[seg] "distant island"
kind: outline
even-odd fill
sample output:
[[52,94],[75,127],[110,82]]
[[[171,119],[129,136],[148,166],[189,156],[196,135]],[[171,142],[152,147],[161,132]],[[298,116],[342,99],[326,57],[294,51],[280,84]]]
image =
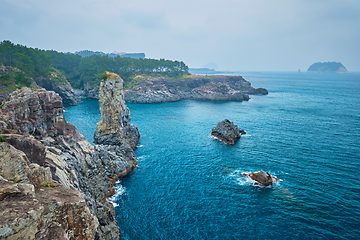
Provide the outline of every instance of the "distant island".
[[307,70],[308,72],[327,73],[348,73],[347,69],[339,62],[319,62],[312,64]]

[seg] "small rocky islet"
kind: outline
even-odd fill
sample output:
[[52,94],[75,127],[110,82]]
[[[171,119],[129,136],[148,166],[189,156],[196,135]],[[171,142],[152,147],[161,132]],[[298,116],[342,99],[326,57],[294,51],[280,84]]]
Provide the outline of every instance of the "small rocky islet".
[[227,119],[224,120],[219,122],[212,130],[211,135],[230,145],[234,145],[236,140],[240,138],[242,134],[246,134],[245,130],[239,130],[238,126],[236,125],[232,122]]
[[273,184],[273,182],[275,182],[282,181],[282,180],[262,170],[258,172],[243,172],[242,175],[251,179],[255,181],[254,184],[255,185],[259,185],[268,186]]

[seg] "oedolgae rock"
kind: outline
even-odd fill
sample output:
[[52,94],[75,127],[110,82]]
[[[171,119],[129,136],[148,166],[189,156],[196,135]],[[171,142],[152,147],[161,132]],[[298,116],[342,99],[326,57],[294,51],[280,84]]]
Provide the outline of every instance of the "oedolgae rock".
[[121,145],[126,142],[134,149],[140,136],[137,127],[130,123],[130,112],[124,101],[123,80],[117,74],[106,72],[101,82],[99,92],[99,102],[101,115],[101,119],[97,124],[96,131],[94,135],[94,142],[98,144]]

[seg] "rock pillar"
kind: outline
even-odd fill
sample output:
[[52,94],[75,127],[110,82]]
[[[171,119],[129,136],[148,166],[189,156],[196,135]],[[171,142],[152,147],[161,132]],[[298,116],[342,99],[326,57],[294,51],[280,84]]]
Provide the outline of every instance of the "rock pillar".
[[97,125],[96,131],[94,135],[94,142],[98,144],[116,145],[120,145],[127,143],[134,149],[140,136],[137,127],[129,123],[131,119],[130,116],[130,112],[124,101],[123,80],[116,74],[105,72],[100,85],[99,94],[99,101],[101,116],[101,118]]

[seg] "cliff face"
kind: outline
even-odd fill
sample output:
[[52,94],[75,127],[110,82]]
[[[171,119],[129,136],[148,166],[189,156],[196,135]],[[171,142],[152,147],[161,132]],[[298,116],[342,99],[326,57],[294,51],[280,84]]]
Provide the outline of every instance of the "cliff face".
[[[118,239],[119,231],[115,221],[113,207],[106,199],[114,193],[113,184],[120,177],[125,175],[137,165],[133,150],[129,145],[113,146],[100,145],[92,146],[74,126],[66,121],[63,115],[62,99],[56,93],[42,89],[36,90],[25,88],[11,94],[9,99],[0,110],[0,120],[1,136],[5,138],[5,142],[0,142],[0,211],[1,216],[9,216],[0,220],[0,239],[17,239],[25,236],[29,239]],[[12,210],[16,207],[17,211]]]
[[97,125],[96,131],[94,135],[94,142],[99,144],[122,145],[126,143],[130,145],[132,149],[134,149],[140,136],[137,127],[130,123],[130,112],[127,106],[125,105],[123,87],[123,80],[117,75],[112,78],[102,80],[100,85],[99,96],[100,97],[99,101],[101,116],[101,118]]
[[232,100],[239,101],[248,100],[249,98],[248,94],[268,94],[267,90],[262,88],[254,89],[250,83],[245,80],[240,76],[211,76],[207,77],[203,76],[191,76],[187,78],[177,79],[153,78],[139,78],[138,82],[135,86],[125,90],[125,100],[130,102],[139,103],[147,103],[166,102],[177,101],[183,99],[215,100]]
[[53,91],[59,94],[63,101],[64,106],[65,105],[76,105],[81,104],[81,100],[75,93],[73,89],[70,84],[68,84],[61,82],[57,83],[52,81],[51,79],[45,78],[39,78],[35,80],[37,85],[44,88],[49,91]]

